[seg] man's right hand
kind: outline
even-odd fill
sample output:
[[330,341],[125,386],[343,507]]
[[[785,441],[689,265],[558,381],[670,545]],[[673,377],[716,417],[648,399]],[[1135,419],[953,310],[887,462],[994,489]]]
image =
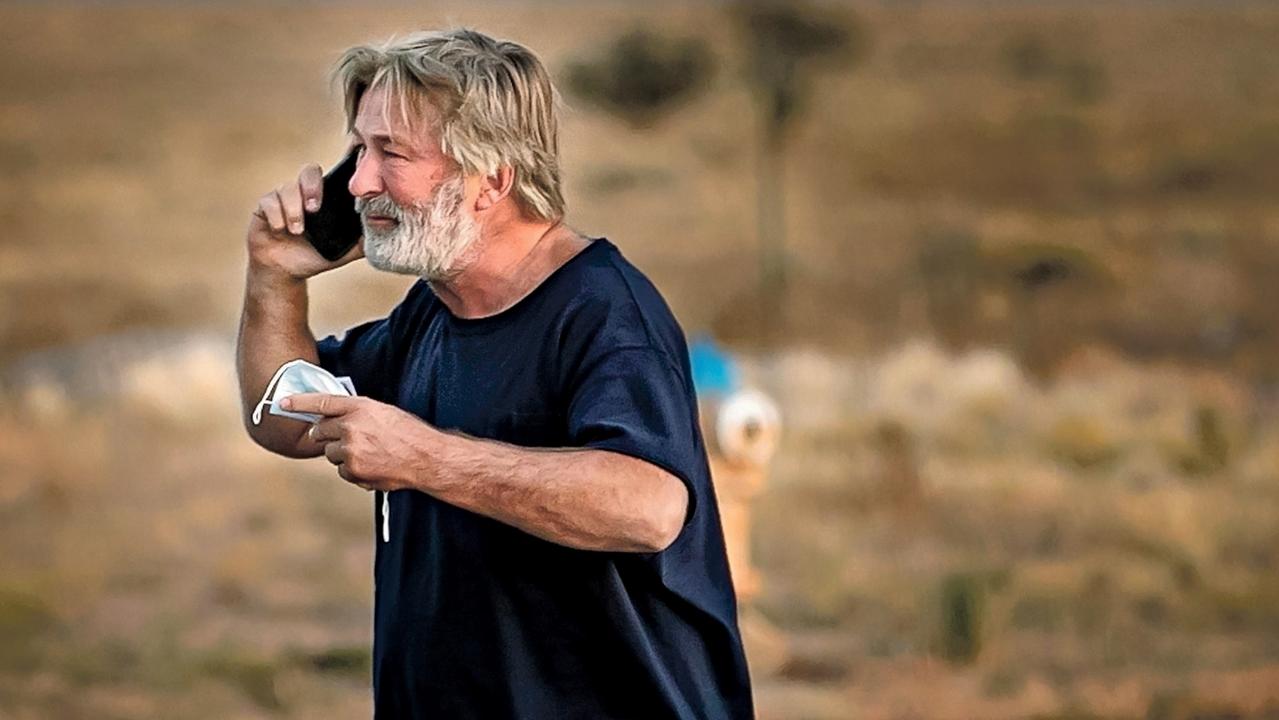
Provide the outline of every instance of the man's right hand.
[[363,238],[342,258],[331,262],[322,257],[304,237],[304,202],[307,211],[318,210],[322,202],[323,180],[321,168],[316,164],[308,164],[302,168],[296,182],[287,183],[261,197],[250,221],[246,238],[250,265],[258,269],[276,272],[296,280],[302,280],[347,264],[363,256]]

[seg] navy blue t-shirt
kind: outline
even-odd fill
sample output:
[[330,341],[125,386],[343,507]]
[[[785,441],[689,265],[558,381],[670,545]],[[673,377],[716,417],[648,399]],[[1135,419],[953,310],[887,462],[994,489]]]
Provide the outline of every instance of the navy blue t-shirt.
[[376,532],[373,692],[376,717],[389,718],[751,718],[752,700],[719,516],[702,439],[683,332],[656,288],[608,240],[599,237],[512,307],[486,319],[459,319],[419,280],[389,316],[317,342],[320,364],[337,375],[350,375],[359,394],[409,410],[435,427],[528,447],[594,448],[634,456],[666,469],[687,484],[690,505],[684,528],[670,548],[655,554],[573,550],[410,489],[389,493],[389,541],[382,540],[381,492],[375,503]]

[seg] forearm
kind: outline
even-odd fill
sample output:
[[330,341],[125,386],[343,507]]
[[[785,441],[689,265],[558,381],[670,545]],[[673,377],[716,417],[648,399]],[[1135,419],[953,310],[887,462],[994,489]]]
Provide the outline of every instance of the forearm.
[[687,489],[679,479],[649,463],[614,452],[584,449],[546,449],[528,448],[431,430],[443,436],[431,439],[430,458],[415,470],[420,488],[443,501],[507,523],[551,542],[581,549],[622,552],[658,552],[673,542],[683,524],[688,501]]
[[265,270],[250,263],[246,275],[246,290],[237,343],[236,362],[245,426],[251,437],[260,445],[274,452],[293,457],[311,457],[323,451],[319,446],[300,447],[300,439],[307,428],[305,424],[263,412],[261,425],[252,425],[251,416],[273,374],[285,362],[298,358],[318,363],[314,336],[309,327],[306,281],[283,276],[279,273]]

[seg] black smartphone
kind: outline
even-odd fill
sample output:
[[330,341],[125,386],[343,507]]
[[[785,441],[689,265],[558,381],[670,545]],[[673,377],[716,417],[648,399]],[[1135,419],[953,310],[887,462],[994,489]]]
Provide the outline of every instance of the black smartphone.
[[314,213],[304,211],[304,236],[326,260],[335,261],[344,256],[358,241],[363,231],[360,215],[355,209],[355,199],[348,190],[348,184],[355,170],[358,158],[354,150],[324,175],[321,207]]

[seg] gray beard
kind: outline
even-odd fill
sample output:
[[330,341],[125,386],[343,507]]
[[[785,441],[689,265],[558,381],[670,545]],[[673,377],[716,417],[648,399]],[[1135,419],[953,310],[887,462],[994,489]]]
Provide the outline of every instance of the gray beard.
[[[463,176],[459,174],[441,183],[426,203],[406,207],[398,206],[386,193],[368,200],[356,199],[355,208],[360,212],[364,235],[364,253],[370,265],[382,271],[419,276],[428,280],[442,280],[456,275],[463,267],[466,252],[474,247],[479,237],[479,228],[474,219],[461,209],[464,190]],[[393,217],[398,223],[388,229],[370,227],[366,219],[371,215]]]

